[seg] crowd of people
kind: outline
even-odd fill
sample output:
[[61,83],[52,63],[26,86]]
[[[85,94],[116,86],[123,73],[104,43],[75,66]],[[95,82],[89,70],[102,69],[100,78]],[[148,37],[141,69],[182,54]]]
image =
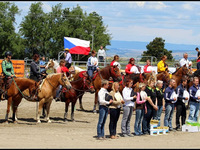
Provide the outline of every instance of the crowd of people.
[[[123,108],[123,114],[121,124],[121,131],[122,137],[128,137],[145,135],[150,134],[150,120],[158,120],[160,126],[162,121],[165,126],[169,127],[169,131],[180,131],[183,124],[185,124],[186,118],[186,104],[188,101],[190,107],[188,120],[196,122],[198,121],[200,96],[198,90],[200,90],[199,79],[198,77],[194,77],[192,86],[187,90],[186,86],[188,82],[186,78],[182,78],[180,84],[174,89],[176,81],[174,79],[170,79],[168,87],[163,90],[163,81],[159,80],[156,81],[149,79],[147,84],[139,83],[139,87],[134,89],[132,88],[133,84],[133,80],[131,79],[126,80],[125,86],[121,94],[119,91],[119,83],[114,81],[111,92],[107,91],[109,85],[109,81],[104,79],[101,82],[101,88],[98,93],[99,111],[99,118],[97,126],[97,140],[105,139],[104,129],[108,114],[110,115],[109,131],[111,139],[116,139],[120,137],[117,134],[117,126],[120,115],[121,108]],[[43,78],[41,77],[47,75],[46,70],[45,56],[40,61],[40,56],[38,52],[33,54],[33,60],[30,66],[30,78],[38,82]],[[91,81],[94,72],[99,70],[98,63],[104,61],[106,56],[102,45],[96,58],[96,52],[92,49],[91,55],[88,59],[87,64],[87,72]],[[5,79],[7,80],[15,76],[13,66],[11,60],[12,53],[9,51],[5,53],[5,58],[2,64],[3,73],[6,77]],[[65,59],[60,60],[59,66],[56,73],[64,73],[68,74],[72,62],[72,58],[68,48],[66,48],[64,53]],[[141,73],[141,69],[135,64],[135,58],[130,58],[128,63],[125,68],[126,75],[134,73]],[[163,55],[157,65],[157,70],[158,74],[164,71],[169,71],[166,61],[168,56]],[[181,67],[185,65],[189,68],[191,68],[192,64],[188,59],[188,54],[184,53],[182,58],[179,62]],[[151,62],[148,58],[143,69],[143,73],[148,73],[155,72],[151,66]],[[115,55],[109,66],[117,65],[120,69],[119,56]],[[135,112],[134,134],[131,133],[132,129],[130,125],[134,110]],[[62,86],[60,86],[56,93],[56,101],[60,101],[59,96]],[[172,123],[173,115],[176,106],[176,121],[174,127]],[[197,47],[196,50],[198,51],[197,64],[197,70],[200,62],[200,53]],[[161,119],[162,111],[164,111],[164,120]],[[179,122],[181,117],[181,123]]]

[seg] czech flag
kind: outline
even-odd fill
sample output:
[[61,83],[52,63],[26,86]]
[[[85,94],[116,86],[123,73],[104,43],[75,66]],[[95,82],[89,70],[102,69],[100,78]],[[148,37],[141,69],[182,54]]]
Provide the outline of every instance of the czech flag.
[[64,49],[67,48],[71,51],[68,51],[72,54],[79,54],[88,55],[90,51],[90,41],[80,40],[82,39],[68,37],[64,37]]

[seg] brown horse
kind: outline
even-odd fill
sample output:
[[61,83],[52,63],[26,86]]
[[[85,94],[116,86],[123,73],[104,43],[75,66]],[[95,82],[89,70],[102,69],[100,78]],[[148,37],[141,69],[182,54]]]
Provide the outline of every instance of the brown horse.
[[[120,71],[118,67],[117,66],[113,66],[107,65],[107,66],[101,69],[94,75],[93,79],[93,83],[95,90],[95,98],[94,103],[93,112],[96,113],[96,105],[98,101],[98,93],[101,88],[101,80],[104,79],[109,80],[109,79],[111,76],[114,81],[120,81],[122,80],[122,76]],[[83,95],[79,97],[80,110],[81,108],[83,111],[82,101],[82,97]],[[79,76],[80,72],[76,74],[75,73],[74,80],[78,80],[76,79],[80,78]]]
[[86,77],[82,78],[80,78],[76,80],[70,82],[72,86],[73,87],[69,90],[65,91],[61,94],[61,101],[65,102],[65,108],[64,121],[67,121],[67,116],[69,104],[71,102],[72,106],[71,104],[71,120],[74,121],[74,113],[75,105],[77,101],[77,99],[81,96],[86,92],[94,93],[95,91],[93,84],[90,80],[86,79]]
[[[69,89],[71,88],[71,85],[66,75],[67,74],[61,73],[53,73],[55,74],[50,74],[44,79],[39,88],[38,96],[39,102],[38,110],[36,120],[37,118],[37,123],[41,123],[40,118],[41,111],[43,107],[44,103],[46,106],[47,114],[46,118],[46,120],[49,124],[51,122],[49,118],[50,106],[52,102],[53,98],[56,93],[56,90],[59,85],[61,85]],[[20,104],[21,100],[15,103],[14,107],[17,109],[18,105]],[[34,102],[36,102],[35,100]]]
[[[38,86],[39,84],[33,80],[25,78],[12,78],[13,81],[12,82],[7,91],[7,109],[5,119],[7,124],[8,122],[8,117],[10,110],[10,106],[12,105],[13,116],[12,117],[13,122],[15,122],[16,117],[15,113],[16,115],[17,108],[15,107],[18,102],[22,100],[22,98],[25,98],[27,100],[32,101],[36,100],[33,98],[36,97]],[[26,93],[28,94],[25,94]]]

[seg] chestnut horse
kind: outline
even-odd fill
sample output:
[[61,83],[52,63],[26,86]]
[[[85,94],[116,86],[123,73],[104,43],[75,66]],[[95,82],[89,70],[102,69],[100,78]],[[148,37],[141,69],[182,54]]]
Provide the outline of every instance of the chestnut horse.
[[65,91],[62,93],[61,94],[61,101],[64,102],[65,102],[65,108],[64,121],[67,121],[67,116],[69,104],[71,102],[72,106],[71,104],[71,120],[74,121],[74,113],[75,105],[77,101],[77,99],[81,96],[86,92],[94,93],[95,91],[94,87],[92,82],[85,77],[84,78],[80,78],[76,80],[70,82],[72,86],[73,87],[69,90]]
[[[56,90],[59,85],[61,85],[66,88],[69,89],[71,88],[71,85],[65,73],[55,73],[53,74],[49,74],[43,81],[38,92],[39,105],[38,108],[37,116],[36,117],[37,123],[41,123],[40,118],[41,111],[43,107],[44,103],[46,106],[47,113],[46,120],[49,124],[51,122],[49,118],[50,106],[52,102],[53,98],[56,93]],[[19,102],[18,100],[14,106],[17,110],[18,105],[20,104],[21,100]],[[36,102],[38,101],[33,101]]]
[[[95,74],[92,80],[93,80],[93,84],[95,89],[95,98],[94,103],[93,112],[96,113],[96,105],[98,102],[98,93],[101,88],[101,80],[104,79],[109,80],[110,77],[112,77],[114,81],[120,81],[122,80],[122,76],[120,71],[118,67],[116,66],[118,65],[113,66],[107,65],[107,66],[101,69]],[[81,108],[83,111],[82,101],[82,97],[83,95],[79,97],[80,110]],[[76,80],[81,77],[79,77],[79,73],[77,73],[76,75],[75,73],[74,80]]]
[[[17,102],[21,101],[23,97],[24,98],[29,101],[34,101],[37,96],[36,97],[37,93],[38,86],[39,84],[37,82],[31,79],[23,78],[12,78],[13,81],[12,82],[7,91],[7,109],[5,119],[6,123],[8,123],[8,118],[10,110],[10,106],[12,105],[13,116],[12,117],[13,122],[15,123],[16,115],[15,116],[17,109],[15,106],[19,103]],[[26,94],[24,93],[29,92]],[[31,96],[26,96],[29,95]]]

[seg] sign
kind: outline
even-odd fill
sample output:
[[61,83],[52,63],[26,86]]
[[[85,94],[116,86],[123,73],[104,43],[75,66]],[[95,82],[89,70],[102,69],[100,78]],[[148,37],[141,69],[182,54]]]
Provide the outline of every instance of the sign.
[[[24,60],[11,60],[13,65],[15,75],[17,76],[15,77],[24,77],[24,68],[25,64]],[[2,61],[4,60],[0,59],[0,75],[2,72]]]

